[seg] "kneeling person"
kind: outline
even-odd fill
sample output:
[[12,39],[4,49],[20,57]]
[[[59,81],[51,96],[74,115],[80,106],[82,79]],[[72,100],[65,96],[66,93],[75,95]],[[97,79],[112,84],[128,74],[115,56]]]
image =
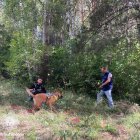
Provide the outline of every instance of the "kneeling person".
[[30,97],[29,96],[29,101],[32,101],[33,99],[33,95],[35,95],[41,93],[46,93],[46,90],[43,84],[43,80],[40,78],[39,77],[36,83],[35,83],[30,87],[26,89],[26,90]]

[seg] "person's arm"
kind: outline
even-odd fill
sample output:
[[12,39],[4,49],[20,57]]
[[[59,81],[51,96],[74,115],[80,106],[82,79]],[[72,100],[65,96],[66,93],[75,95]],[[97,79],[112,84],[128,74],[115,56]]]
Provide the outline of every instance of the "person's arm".
[[28,88],[31,93],[35,88],[35,84],[31,84],[33,85]]
[[111,78],[109,78],[100,86],[102,87],[108,84],[111,80]]
[[103,84],[101,84],[100,88],[101,88],[106,85],[111,81],[112,75],[113,74],[109,73],[108,78]]
[[34,91],[35,85],[34,84],[28,88],[26,88],[26,93],[27,91],[28,95],[33,97],[34,95],[32,93],[33,89]]
[[30,89],[28,90],[32,92],[33,90],[34,89]]
[[31,89],[26,88],[26,93],[27,91],[28,95],[34,97],[34,96],[30,90]]

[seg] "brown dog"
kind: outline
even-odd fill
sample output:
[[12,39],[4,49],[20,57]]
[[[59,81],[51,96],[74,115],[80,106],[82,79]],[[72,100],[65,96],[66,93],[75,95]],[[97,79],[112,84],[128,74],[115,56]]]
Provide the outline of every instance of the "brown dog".
[[63,97],[62,94],[63,93],[59,90],[55,90],[52,94],[53,95],[48,96],[47,94],[43,93],[37,94],[32,96],[33,98],[34,103],[33,110],[36,111],[34,110],[39,110],[41,108],[42,104],[42,103],[46,103],[47,107],[48,105],[50,109],[54,111],[54,109],[55,109],[53,105],[55,104],[57,100]]

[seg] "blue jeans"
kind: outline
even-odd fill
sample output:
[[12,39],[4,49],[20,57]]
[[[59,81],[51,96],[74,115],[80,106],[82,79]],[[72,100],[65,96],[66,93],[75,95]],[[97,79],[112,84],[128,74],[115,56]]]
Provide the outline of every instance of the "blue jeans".
[[115,107],[114,106],[113,100],[112,97],[112,92],[111,94],[112,90],[109,90],[105,91],[101,90],[97,95],[97,104],[102,100],[102,96],[105,94],[107,98],[108,102],[108,106],[111,108]]

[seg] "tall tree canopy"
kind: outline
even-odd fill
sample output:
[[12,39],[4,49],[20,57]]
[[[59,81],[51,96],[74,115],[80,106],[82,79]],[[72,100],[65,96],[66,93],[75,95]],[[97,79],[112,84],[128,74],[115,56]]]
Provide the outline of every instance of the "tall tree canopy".
[[3,76],[7,75],[13,78],[23,81],[28,79],[32,81],[34,77],[41,76],[51,85],[71,88],[76,91],[85,92],[94,95],[97,89],[96,84],[99,79],[99,66],[103,64],[108,64],[114,75],[114,80],[115,84],[114,91],[117,95],[128,97],[129,99],[138,100],[140,90],[139,85],[140,81],[139,77],[140,73],[140,5],[139,0],[70,0],[13,0],[15,1],[7,0],[1,0],[0,3],[1,12],[0,37],[0,71]]

